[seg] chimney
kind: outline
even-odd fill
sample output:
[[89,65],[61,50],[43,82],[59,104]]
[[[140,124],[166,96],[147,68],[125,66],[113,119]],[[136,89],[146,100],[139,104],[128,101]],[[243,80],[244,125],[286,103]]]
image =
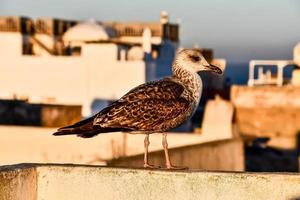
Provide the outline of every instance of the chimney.
[[169,15],[167,11],[161,11],[160,16],[160,22],[161,24],[165,24],[169,23]]

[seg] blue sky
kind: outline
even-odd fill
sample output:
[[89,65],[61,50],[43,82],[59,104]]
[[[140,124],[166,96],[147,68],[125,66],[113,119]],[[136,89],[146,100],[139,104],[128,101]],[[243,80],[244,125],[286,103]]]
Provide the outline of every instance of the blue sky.
[[42,17],[49,16],[73,19],[85,19],[94,18],[99,20],[122,21],[158,21],[160,11],[165,10],[170,13],[171,21],[181,20],[181,44],[186,47],[190,47],[196,44],[201,47],[206,47],[213,48],[217,57],[223,57],[233,61],[247,61],[250,59],[288,59],[292,58],[292,49],[297,42],[300,42],[300,0],[201,0],[187,0],[183,1],[163,0],[121,0],[117,1],[109,0],[0,0],[0,15],[23,15],[31,17]]

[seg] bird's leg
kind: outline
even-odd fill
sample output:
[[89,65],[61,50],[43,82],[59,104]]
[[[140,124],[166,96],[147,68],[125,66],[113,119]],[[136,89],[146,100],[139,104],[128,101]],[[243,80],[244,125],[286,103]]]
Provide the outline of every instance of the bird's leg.
[[168,149],[167,137],[167,133],[163,133],[162,143],[164,150],[166,162],[166,168],[169,169],[177,169],[181,170],[183,169],[187,169],[187,167],[177,167],[172,165],[170,159]]
[[158,166],[150,165],[148,162],[148,148],[150,143],[149,140],[149,136],[147,133],[144,140],[144,151],[145,149],[144,156],[144,168],[153,168],[151,169],[156,168],[161,168]]

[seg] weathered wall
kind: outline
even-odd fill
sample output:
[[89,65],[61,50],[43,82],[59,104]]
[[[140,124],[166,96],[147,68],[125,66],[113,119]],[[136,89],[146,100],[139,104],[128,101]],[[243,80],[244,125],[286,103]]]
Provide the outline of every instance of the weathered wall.
[[35,167],[34,167],[29,164],[25,166],[12,167],[8,166],[0,166],[0,200],[36,200],[37,195],[36,190],[37,192],[37,176]]
[[[5,200],[15,200],[20,199],[29,200],[34,199],[38,200],[69,199],[76,200],[111,199],[115,200],[122,199],[153,199],[157,200],[162,199],[187,200],[191,199],[216,200],[250,200],[257,199],[268,200],[299,199],[300,195],[300,177],[298,174],[284,173],[256,173],[216,172],[209,172],[193,170],[178,171],[150,170],[99,167],[68,165],[37,165],[34,169],[32,176],[27,177],[35,187],[28,188],[27,193],[31,192],[36,196],[25,198],[17,198],[26,193],[19,194],[18,188],[25,183],[16,176],[11,179],[15,181],[14,187],[11,187],[10,190],[0,191],[1,198],[5,195],[10,196]],[[21,173],[23,170],[32,169],[32,165],[26,165],[21,165],[6,167],[12,171]],[[8,173],[7,170],[3,171],[0,168],[0,176]],[[3,184],[4,179],[0,179],[2,185],[7,185],[7,181]],[[14,193],[16,196],[9,195]],[[34,177],[35,180],[30,179]]]
[[245,135],[254,136],[273,137],[284,136],[293,137],[299,133],[300,129],[300,87],[284,86],[286,87],[266,86],[257,87],[237,86],[233,86],[231,90],[231,101],[235,107],[236,112],[235,115],[235,120],[241,133]]
[[265,108],[280,107],[290,107],[294,108],[295,107],[300,108],[300,100],[299,96],[300,92],[300,87],[288,86],[279,87],[275,86],[256,86],[258,87],[238,86],[236,85],[231,88],[231,100],[233,104],[237,107],[254,108],[257,106]]
[[[244,148],[243,143],[241,139],[230,139],[226,140],[205,143],[203,144],[189,145],[189,146],[173,148],[169,150],[170,156],[172,161],[174,165],[179,166],[183,166],[188,167],[191,169],[216,170],[229,171],[243,171],[245,166],[244,161]],[[113,160],[108,162],[108,166],[124,166],[128,167],[143,166],[143,154],[134,156],[121,158]],[[162,149],[161,151],[151,152],[149,155],[149,163],[159,166],[165,167],[165,159],[164,152]]]

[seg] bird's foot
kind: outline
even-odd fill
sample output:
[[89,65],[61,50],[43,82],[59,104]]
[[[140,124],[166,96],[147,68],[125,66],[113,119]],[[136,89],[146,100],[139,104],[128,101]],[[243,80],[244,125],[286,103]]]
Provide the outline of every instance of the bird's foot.
[[147,163],[145,163],[143,167],[149,169],[158,169],[162,167],[158,166],[151,165]]
[[185,170],[190,169],[188,167],[180,166],[166,165],[166,169],[171,170]]

